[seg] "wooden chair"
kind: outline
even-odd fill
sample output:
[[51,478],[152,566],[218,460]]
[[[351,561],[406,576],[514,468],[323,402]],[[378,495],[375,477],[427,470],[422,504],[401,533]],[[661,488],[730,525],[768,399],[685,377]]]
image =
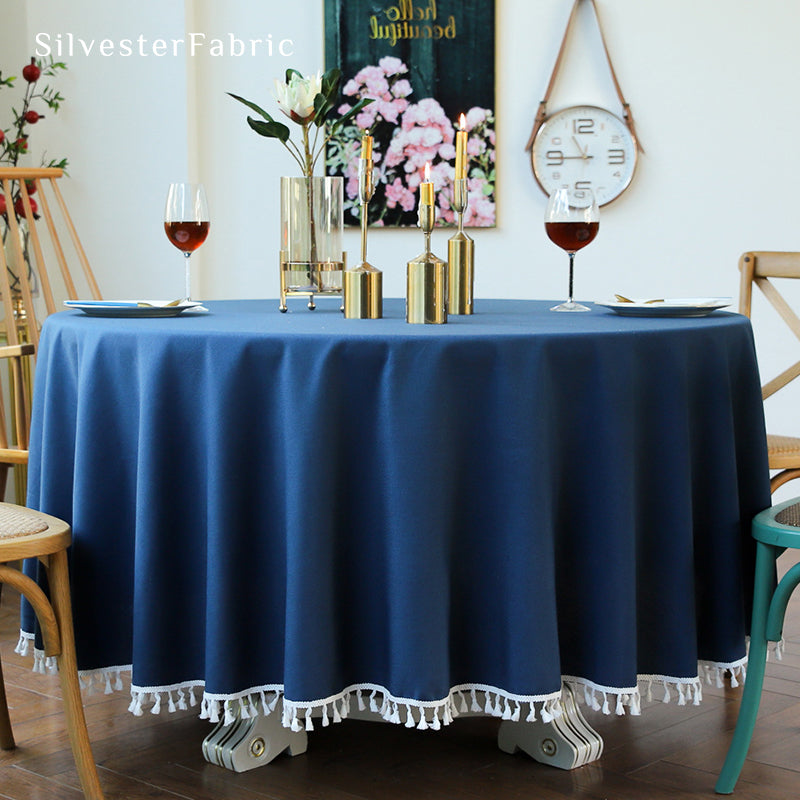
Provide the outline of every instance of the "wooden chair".
[[[743,253],[738,264],[741,274],[739,311],[750,318],[753,284],[757,286],[796,336],[800,340],[800,319],[769,278],[800,278],[800,252],[774,252],[752,251]],[[771,488],[773,492],[784,483],[800,476],[800,437],[769,434],[767,438],[769,466],[771,470],[780,470],[771,478]],[[762,386],[762,396],[765,400],[800,375],[800,360]]]
[[[67,557],[67,549],[71,542],[71,529],[66,523],[54,517],[7,503],[0,503],[0,585],[4,583],[16,588],[31,604],[40,623],[46,656],[54,656],[58,666],[69,738],[84,796],[90,800],[102,800],[103,795],[91,749],[81,697],[73,633]],[[27,558],[38,558],[46,572],[50,595],[49,599],[35,581],[22,573],[13,562]],[[0,749],[9,750],[15,747],[0,667]]]
[[[6,217],[0,219],[0,229],[6,227],[6,244],[0,247],[0,308],[3,320],[2,337],[6,344],[0,344],[0,359],[8,359],[10,408],[6,412],[0,392],[0,497],[4,496],[9,467],[25,467],[28,455],[28,425],[33,364],[39,337],[40,319],[56,311],[62,299],[79,299],[79,289],[100,300],[101,294],[59,188],[58,181],[63,175],[62,169],[7,167],[0,169],[0,195],[5,199]],[[82,279],[77,284],[69,267],[77,261]],[[21,204],[23,225],[12,211],[15,201]],[[55,263],[58,269],[49,269]]]
[[757,543],[754,596],[747,675],[735,731],[721,772],[715,788],[717,793],[724,794],[732,793],[745,760],[755,725],[763,683],[768,642],[781,642],[784,619],[788,602],[793,591],[800,583],[800,562],[791,567],[777,585],[775,581],[776,560],[786,548],[800,549],[800,499],[794,498],[760,512],[752,522],[752,534]]

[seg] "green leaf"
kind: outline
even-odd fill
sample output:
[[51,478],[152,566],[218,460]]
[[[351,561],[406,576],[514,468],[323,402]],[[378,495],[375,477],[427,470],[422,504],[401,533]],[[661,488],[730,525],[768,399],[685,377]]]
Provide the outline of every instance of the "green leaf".
[[297,69],[287,68],[285,75],[285,82],[287,85],[290,83],[292,74],[297,75],[299,79],[303,80],[303,75]]
[[315,113],[313,119],[314,124],[318,127],[321,127],[325,122],[334,105],[333,101],[321,94],[317,94],[314,99],[314,105]]
[[356,115],[366,106],[374,102],[374,99],[370,98],[362,98],[356,105],[343,115],[333,122],[331,129],[332,132],[339,129],[339,128]]
[[232,93],[226,93],[231,97],[248,107],[260,115],[268,122],[274,122],[272,116],[254,103]]
[[338,92],[338,88],[341,78],[341,71],[337,68],[332,68],[332,69],[324,73],[321,79],[321,88],[322,92],[326,97],[331,98]]
[[260,121],[248,116],[247,121],[248,125],[258,134],[267,138],[276,138],[285,144],[290,136],[290,131],[288,127],[275,121],[265,122]]

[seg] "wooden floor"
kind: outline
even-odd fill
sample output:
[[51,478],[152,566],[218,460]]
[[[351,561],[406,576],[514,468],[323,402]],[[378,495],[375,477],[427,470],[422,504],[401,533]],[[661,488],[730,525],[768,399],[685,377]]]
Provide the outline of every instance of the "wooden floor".
[[[589,711],[586,717],[605,739],[605,752],[600,761],[571,772],[543,766],[522,755],[509,756],[496,749],[497,720],[482,718],[461,719],[439,732],[420,732],[389,724],[349,721],[310,733],[308,753],[297,757],[281,756],[269,766],[237,775],[204,762],[200,743],[211,727],[193,711],[135,717],[128,713],[125,693],[86,697],[87,717],[100,777],[108,798],[191,798],[195,800],[395,800],[471,800],[484,797],[494,800],[589,798],[602,800],[679,800],[714,797],[713,788],[736,719],[740,690],[705,688],[701,706],[646,704],[641,717],[608,717]],[[32,674],[31,660],[12,653],[17,637],[17,597],[6,588],[0,608],[0,649],[18,749],[0,753],[0,797],[20,800],[74,800],[81,797],[64,728],[56,677]],[[800,598],[790,607],[785,660],[768,664],[760,716],[749,758],[733,798],[741,800],[796,800],[800,795]]]

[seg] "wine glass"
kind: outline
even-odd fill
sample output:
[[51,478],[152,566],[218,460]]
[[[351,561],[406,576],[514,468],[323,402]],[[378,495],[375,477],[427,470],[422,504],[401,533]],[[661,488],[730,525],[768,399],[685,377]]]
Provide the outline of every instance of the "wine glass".
[[209,232],[210,220],[205,190],[203,184],[182,182],[170,184],[167,196],[164,218],[164,228],[169,241],[185,255],[185,300],[190,301],[190,256],[205,240]]
[[550,196],[545,215],[545,229],[548,236],[554,243],[566,251],[569,256],[569,288],[567,301],[551,308],[552,311],[590,311],[588,307],[573,300],[573,282],[574,258],[576,251],[586,246],[596,237],[599,227],[599,210],[593,193],[587,189],[575,190],[565,187],[554,190]]

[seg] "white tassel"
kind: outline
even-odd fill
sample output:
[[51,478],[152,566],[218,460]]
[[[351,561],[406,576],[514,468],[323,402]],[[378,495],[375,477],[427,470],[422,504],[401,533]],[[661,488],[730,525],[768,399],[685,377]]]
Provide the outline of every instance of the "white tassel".
[[695,706],[699,706],[702,700],[702,683],[698,680],[694,687],[694,698],[693,703]]
[[485,697],[484,712],[488,715],[495,715],[495,710],[492,704],[491,696],[489,692],[485,692]]
[[209,700],[208,707],[208,719],[211,723],[215,724],[219,722],[220,703],[216,700]]
[[141,693],[132,693],[132,701],[128,709],[133,715],[138,716],[142,716],[142,697]]
[[441,724],[438,715],[438,709],[434,707],[433,712],[433,718],[431,726],[432,730],[441,730]]
[[457,716],[457,711],[453,705],[449,702],[444,705],[442,712],[443,716],[443,724],[448,725],[452,723],[454,718],[454,711]]
[[249,708],[250,702],[248,697],[247,703],[244,698],[239,698],[239,714],[242,719],[250,719],[251,715],[248,706]]
[[358,710],[360,711],[364,711],[366,707],[363,699],[362,690],[358,688],[357,692],[357,696]]
[[623,697],[628,697],[621,694],[617,694],[617,700],[615,710],[616,715],[620,716],[625,714],[623,702]]
[[505,699],[503,712],[502,717],[503,720],[510,720],[512,716],[511,710],[507,696]]
[[116,681],[113,688],[117,691],[121,691],[123,688],[123,684],[121,676],[121,672],[118,670],[116,673]]
[[178,701],[177,706],[179,710],[187,710],[187,705],[185,696],[185,692],[182,689],[178,689]]
[[168,709],[169,713],[175,713],[176,707],[171,690],[168,694]]
[[467,704],[466,699],[464,692],[459,692],[460,700],[460,705],[459,709],[462,714],[468,712],[469,708]]
[[607,692],[603,691],[604,701],[602,707],[602,712],[605,716],[610,714],[610,710]]
[[420,708],[420,720],[417,726],[417,730],[427,730],[429,726],[428,726],[425,714],[425,708]]
[[194,687],[190,688],[190,706],[194,708],[197,704],[197,700],[194,691]]
[[652,687],[652,680],[648,680],[647,685],[647,687],[646,698],[648,702],[652,702],[653,700]]
[[637,716],[641,716],[641,700],[640,695],[637,689],[631,697],[630,711],[631,715]]
[[685,694],[684,685],[679,683],[677,686],[679,696],[678,703],[679,706],[686,706],[686,699]]
[[236,718],[233,711],[233,702],[229,700],[225,700],[223,703],[224,715],[224,725],[227,726],[233,723]]
[[736,677],[736,669],[731,669],[731,687],[736,689],[739,685],[739,683]]
[[305,720],[305,731],[313,731],[314,727],[312,719],[312,710],[310,707],[306,709]]
[[17,645],[14,649],[14,652],[22,656],[27,656],[32,636],[21,632]]
[[370,711],[374,713],[378,713],[378,708],[377,704],[376,699],[377,690],[373,690],[370,696]]
[[333,705],[333,723],[340,723],[342,720],[341,714],[337,706],[336,701],[334,701],[332,705]]
[[413,728],[416,724],[414,720],[412,712],[412,708],[410,704],[406,704],[406,720],[405,727],[409,728]]
[[291,708],[291,721],[289,727],[294,732],[299,732],[303,730],[303,726],[300,722],[298,718],[297,708]]
[[541,719],[544,723],[549,723],[553,721],[554,715],[552,714],[547,702],[542,704],[540,713]]
[[521,708],[521,704],[518,702],[516,702],[516,706],[511,718],[511,721],[516,722],[520,721]]
[[483,710],[477,700],[476,690],[472,688],[470,693],[471,697],[471,712],[480,712]]
[[150,713],[154,715],[159,715],[161,708],[161,697],[159,693],[154,693],[150,696],[153,698],[154,702]]

